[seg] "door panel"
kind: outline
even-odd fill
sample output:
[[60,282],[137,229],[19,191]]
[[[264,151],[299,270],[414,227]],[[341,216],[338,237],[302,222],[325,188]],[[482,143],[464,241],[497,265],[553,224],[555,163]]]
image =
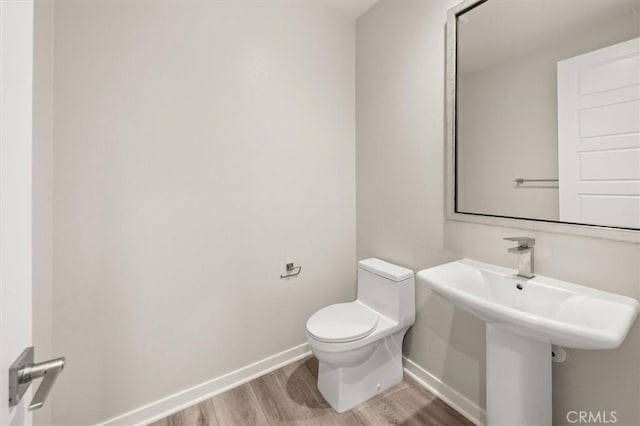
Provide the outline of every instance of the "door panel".
[[579,112],[579,137],[582,138],[612,136],[629,133],[637,133],[640,129],[640,120],[637,119],[640,115],[640,102],[635,100],[615,104],[603,105],[580,111]]
[[32,397],[28,393],[18,406],[8,408],[8,368],[21,352],[32,343],[31,280],[31,165],[33,26],[33,0],[12,1],[0,0],[0,424],[13,426],[31,424],[31,416],[26,407]]

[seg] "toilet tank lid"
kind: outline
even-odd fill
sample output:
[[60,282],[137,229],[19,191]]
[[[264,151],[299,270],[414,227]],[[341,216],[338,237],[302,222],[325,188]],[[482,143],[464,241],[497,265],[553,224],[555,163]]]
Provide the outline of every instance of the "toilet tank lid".
[[370,258],[359,261],[359,267],[372,273],[396,282],[403,281],[413,277],[414,273],[412,270],[396,265],[384,261],[376,258]]

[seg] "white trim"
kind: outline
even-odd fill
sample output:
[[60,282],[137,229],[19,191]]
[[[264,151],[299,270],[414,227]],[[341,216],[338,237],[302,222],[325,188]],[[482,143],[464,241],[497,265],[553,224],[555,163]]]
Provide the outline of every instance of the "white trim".
[[231,372],[169,396],[98,424],[102,426],[131,425],[143,425],[156,421],[243,384],[305,357],[311,354],[307,343],[304,343]]
[[443,382],[438,378],[421,367],[410,359],[403,357],[405,373],[440,399],[476,425],[483,426],[486,424],[486,414],[485,410],[451,387]]
[[541,221],[493,216],[486,216],[480,215],[454,212],[450,209],[447,213],[447,219],[451,221],[472,223],[509,228],[524,229],[528,230],[569,235],[613,240],[638,244],[640,243],[640,234],[639,230],[620,229],[600,226]]

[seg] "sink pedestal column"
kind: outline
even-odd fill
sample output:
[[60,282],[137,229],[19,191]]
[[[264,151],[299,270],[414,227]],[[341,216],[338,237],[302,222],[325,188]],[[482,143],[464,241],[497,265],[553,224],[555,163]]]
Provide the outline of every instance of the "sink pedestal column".
[[486,374],[487,404],[487,426],[552,426],[552,373],[551,344],[514,334],[502,326],[488,323],[486,327]]

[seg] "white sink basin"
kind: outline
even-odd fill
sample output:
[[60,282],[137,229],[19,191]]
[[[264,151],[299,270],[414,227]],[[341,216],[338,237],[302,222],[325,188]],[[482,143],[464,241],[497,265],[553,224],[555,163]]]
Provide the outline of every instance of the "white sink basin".
[[640,309],[640,304],[635,299],[541,276],[527,279],[516,276],[515,270],[466,259],[419,271],[417,279],[438,294],[489,323],[501,324],[513,332],[557,345],[578,349],[610,349],[618,347],[624,340]]
[[618,347],[625,339],[639,312],[640,304],[635,299],[541,276],[528,279],[517,276],[515,270],[465,259],[421,271],[417,274],[417,282],[424,285],[459,307],[486,321],[486,350],[487,426],[535,426],[552,424],[552,344],[577,349],[610,349]]

